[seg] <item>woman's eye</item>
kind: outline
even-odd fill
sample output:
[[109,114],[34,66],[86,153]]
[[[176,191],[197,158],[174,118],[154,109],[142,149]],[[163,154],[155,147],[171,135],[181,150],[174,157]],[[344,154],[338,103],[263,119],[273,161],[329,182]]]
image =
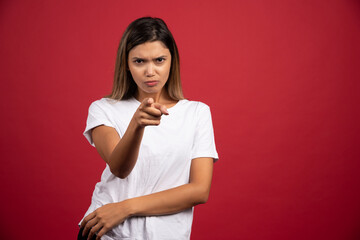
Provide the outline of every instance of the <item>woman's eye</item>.
[[165,59],[163,58],[158,58],[155,60],[159,63],[161,63],[165,61]]
[[136,59],[134,62],[138,64],[143,63],[143,60],[141,59]]

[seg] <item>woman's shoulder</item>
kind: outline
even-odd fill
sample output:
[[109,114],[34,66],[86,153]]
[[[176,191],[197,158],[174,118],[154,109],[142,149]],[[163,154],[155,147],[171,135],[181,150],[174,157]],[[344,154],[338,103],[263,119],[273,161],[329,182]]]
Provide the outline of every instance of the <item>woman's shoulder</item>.
[[199,118],[200,116],[204,116],[210,114],[210,107],[205,103],[200,101],[194,100],[182,99],[184,100],[179,101],[178,104],[173,107],[169,109],[170,114],[173,113],[180,114],[184,116]]
[[104,98],[99,99],[92,101],[88,109],[89,114],[105,114],[110,115],[117,114],[121,114],[121,116],[126,116],[130,114],[135,111],[138,106],[138,103],[131,100],[132,99],[126,100],[116,100],[104,97]]
[[129,105],[135,105],[137,104],[133,99],[119,100],[109,98],[105,97],[98,99],[93,101],[90,106],[96,105],[97,106],[102,108],[115,107],[125,107]]
[[195,100],[191,100],[185,99],[180,101],[184,102],[183,103],[183,105],[188,107],[191,108],[195,109],[196,110],[207,109],[211,108],[205,103],[200,101]]

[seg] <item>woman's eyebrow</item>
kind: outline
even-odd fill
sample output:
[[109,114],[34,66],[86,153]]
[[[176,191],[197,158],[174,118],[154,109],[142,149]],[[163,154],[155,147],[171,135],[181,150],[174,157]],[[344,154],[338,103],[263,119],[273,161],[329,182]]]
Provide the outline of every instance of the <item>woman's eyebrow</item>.
[[155,59],[162,58],[166,58],[168,56],[166,55],[162,55],[160,56],[155,58]]
[[[133,57],[132,60],[136,60],[141,59],[139,60],[144,60],[147,58],[137,57]],[[163,55],[159,56],[152,59],[155,60],[159,58],[165,58],[168,56],[166,55]]]

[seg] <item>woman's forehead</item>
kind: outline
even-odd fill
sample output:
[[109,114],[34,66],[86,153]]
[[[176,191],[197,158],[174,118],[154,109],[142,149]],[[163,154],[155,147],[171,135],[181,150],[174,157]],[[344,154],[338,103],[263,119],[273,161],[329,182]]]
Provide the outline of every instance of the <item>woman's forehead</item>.
[[143,58],[154,57],[166,55],[170,55],[170,52],[163,42],[159,41],[154,41],[150,42],[146,42],[142,44],[140,44],[131,49],[129,53],[129,56]]

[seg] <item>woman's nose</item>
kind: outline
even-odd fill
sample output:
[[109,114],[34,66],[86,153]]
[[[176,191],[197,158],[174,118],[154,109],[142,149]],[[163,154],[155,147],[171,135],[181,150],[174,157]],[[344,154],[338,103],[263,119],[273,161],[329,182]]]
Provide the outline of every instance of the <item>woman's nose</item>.
[[152,63],[149,63],[146,68],[146,73],[145,73],[147,77],[150,77],[155,75],[155,71],[154,67]]

